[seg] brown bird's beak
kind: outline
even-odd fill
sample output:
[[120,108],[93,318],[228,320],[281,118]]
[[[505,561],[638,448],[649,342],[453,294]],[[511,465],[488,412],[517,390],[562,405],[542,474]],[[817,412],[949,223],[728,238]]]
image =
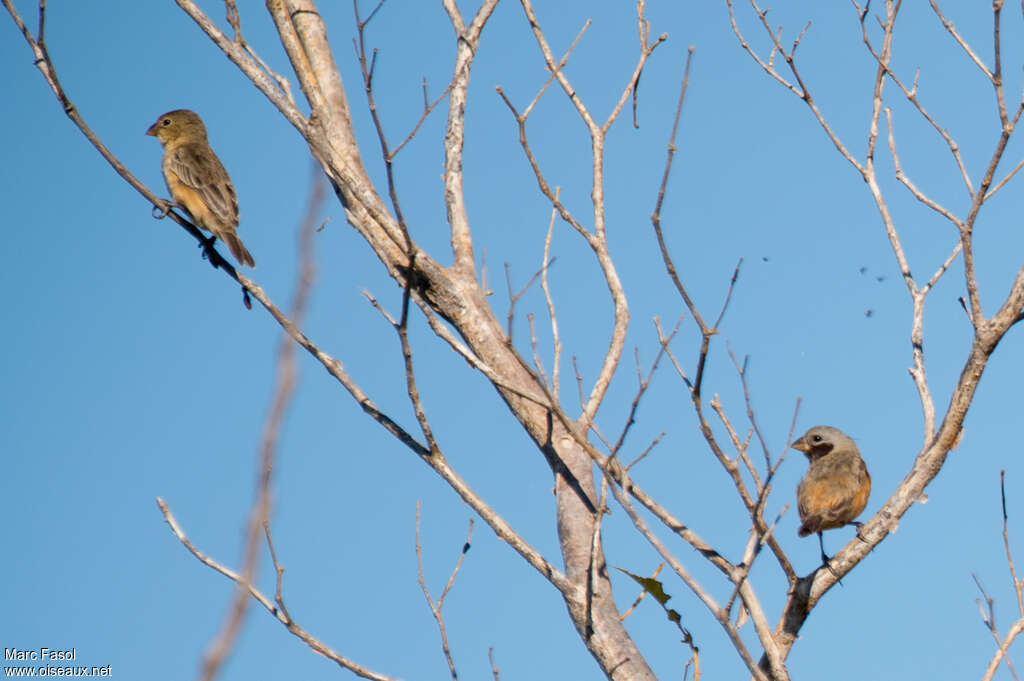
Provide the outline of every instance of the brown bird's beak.
[[157,134],[157,123],[155,123],[152,125],[147,129],[145,134],[151,136],[156,136]]
[[809,452],[811,448],[808,444],[803,437],[802,437],[792,443],[791,446],[792,448],[800,451],[805,453]]

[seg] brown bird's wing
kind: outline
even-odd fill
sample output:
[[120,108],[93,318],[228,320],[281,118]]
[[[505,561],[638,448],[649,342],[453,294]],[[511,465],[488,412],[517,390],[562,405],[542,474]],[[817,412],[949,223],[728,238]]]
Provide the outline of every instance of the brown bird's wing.
[[239,212],[235,191],[228,175],[222,164],[207,144],[190,143],[181,145],[168,153],[167,169],[175,174],[181,183],[197,192],[210,213],[225,227],[233,228],[237,226],[239,221]]
[[859,515],[864,509],[870,496],[871,488],[871,477],[862,458],[859,462],[859,468],[861,476],[861,482],[852,502],[852,515],[851,520]]

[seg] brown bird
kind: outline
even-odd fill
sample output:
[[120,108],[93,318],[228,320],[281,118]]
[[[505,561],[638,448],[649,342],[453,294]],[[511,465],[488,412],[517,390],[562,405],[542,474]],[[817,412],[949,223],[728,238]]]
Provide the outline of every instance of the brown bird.
[[236,233],[239,217],[236,193],[227,172],[209,144],[206,129],[200,117],[193,111],[182,109],[164,113],[146,130],[147,135],[156,136],[163,146],[162,171],[172,198],[177,205],[187,211],[197,226],[210,232],[225,243],[238,262],[244,265],[254,266],[254,260]]
[[802,537],[814,533],[818,534],[823,564],[828,565],[829,559],[824,550],[822,532],[852,524],[859,528],[862,524],[853,520],[864,510],[870,494],[871,478],[854,440],[835,427],[819,425],[811,428],[791,445],[795,449],[804,452],[810,463],[807,471],[797,488],[798,513],[802,522],[797,534]]

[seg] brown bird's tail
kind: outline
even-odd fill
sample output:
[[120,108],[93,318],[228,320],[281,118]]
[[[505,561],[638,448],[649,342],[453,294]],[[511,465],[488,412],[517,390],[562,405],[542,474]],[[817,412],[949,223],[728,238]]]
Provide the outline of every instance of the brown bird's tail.
[[218,235],[227,246],[231,253],[240,264],[254,267],[255,263],[253,258],[235,232],[224,232]]

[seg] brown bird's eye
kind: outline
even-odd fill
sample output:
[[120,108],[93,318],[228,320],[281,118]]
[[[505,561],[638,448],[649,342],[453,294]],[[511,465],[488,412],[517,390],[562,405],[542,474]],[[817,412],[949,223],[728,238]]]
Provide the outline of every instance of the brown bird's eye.
[[817,443],[822,441],[822,437],[819,435],[814,435],[812,438],[813,441]]
[[171,120],[169,118],[162,120],[162,125],[165,126],[167,126],[171,124]]

